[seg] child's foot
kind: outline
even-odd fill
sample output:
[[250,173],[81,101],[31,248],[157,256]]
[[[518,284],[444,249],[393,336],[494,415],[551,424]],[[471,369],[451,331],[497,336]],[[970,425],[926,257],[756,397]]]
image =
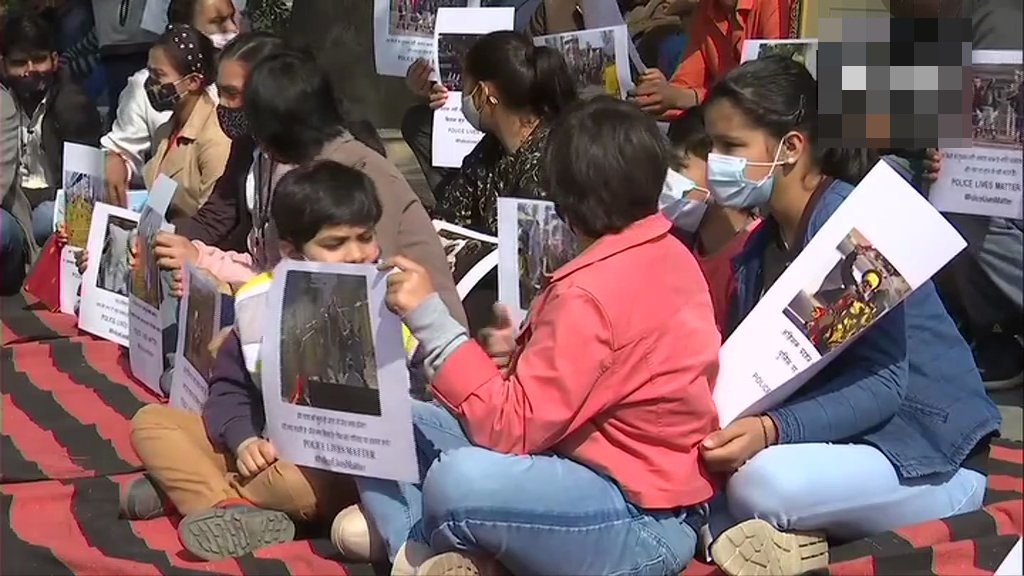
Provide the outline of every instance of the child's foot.
[[133,520],[146,520],[161,517],[167,515],[167,499],[161,490],[152,482],[148,476],[145,475],[134,480],[120,491],[119,504],[119,511],[122,518]]
[[281,512],[262,509],[248,504],[231,504],[190,514],[181,521],[178,528],[179,536],[186,550],[205,560],[212,561],[243,556],[265,546],[293,541],[295,534],[295,525],[287,515]]
[[357,562],[381,562],[387,559],[386,549],[381,538],[375,529],[371,527],[360,505],[354,505],[346,508],[339,513],[333,521],[331,529],[331,538],[333,543],[346,559]]
[[716,565],[728,576],[741,576],[771,574],[790,575],[828,567],[828,546],[825,537],[818,533],[784,532],[778,530],[764,520],[752,519],[736,525],[722,533],[711,546],[711,555]]
[[502,576],[508,573],[494,558],[462,552],[448,552],[430,558],[419,566],[416,576]]

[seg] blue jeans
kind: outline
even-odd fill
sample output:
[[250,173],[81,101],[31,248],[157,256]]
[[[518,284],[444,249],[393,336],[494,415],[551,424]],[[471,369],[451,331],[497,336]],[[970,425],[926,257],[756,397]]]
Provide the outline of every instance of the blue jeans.
[[41,247],[45,244],[54,231],[53,220],[55,205],[55,201],[44,201],[35,208],[32,213],[32,233],[36,243]]
[[905,526],[977,510],[982,505],[987,483],[986,477],[978,472],[962,468],[953,473],[939,474],[903,481],[889,460],[877,449],[869,445],[809,443],[773,446],[757,454],[729,479],[725,493],[725,503],[721,497],[713,501],[709,528],[714,538],[739,521],[754,518],[764,519],[782,531],[823,531],[831,538],[844,541],[857,539]]
[[0,209],[0,295],[9,295],[19,292],[26,275],[26,259],[25,234],[17,219],[5,209]]
[[627,502],[615,482],[576,462],[554,455],[518,456],[502,454],[471,445],[457,421],[449,412],[435,404],[413,401],[413,423],[422,484],[410,484],[367,478],[355,479],[365,511],[386,542],[391,559],[408,538],[426,542],[434,551],[473,550],[492,554],[514,574],[576,575],[583,574],[622,575],[662,575],[679,573],[693,557],[698,535],[685,521],[686,511],[645,511]]

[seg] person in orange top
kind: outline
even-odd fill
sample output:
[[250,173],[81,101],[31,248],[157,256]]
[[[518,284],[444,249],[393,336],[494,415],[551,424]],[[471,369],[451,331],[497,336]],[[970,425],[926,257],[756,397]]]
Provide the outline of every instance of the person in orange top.
[[573,231],[583,252],[552,273],[548,284],[535,299],[517,338],[507,315],[479,345],[444,310],[422,268],[404,258],[390,261],[398,270],[389,276],[387,302],[418,339],[437,403],[413,402],[413,418],[421,476],[415,485],[362,477],[356,479],[366,515],[357,506],[341,512],[332,534],[347,558],[393,559],[393,574],[492,574],[498,562],[514,574],[678,574],[693,556],[704,503],[714,494],[713,482],[701,467],[697,446],[718,424],[710,392],[717,375],[720,340],[706,283],[692,254],[669,233],[671,224],[657,209],[672,151],[653,120],[628,103],[601,95],[568,112],[551,132],[545,166],[557,212]]
[[782,39],[788,37],[788,0],[701,0],[692,17],[689,42],[680,64],[670,82],[655,68],[648,69],[640,78],[632,100],[646,113],[671,119],[681,116],[682,112],[699,104],[710,87],[721,77],[739,64],[743,42],[748,39]]

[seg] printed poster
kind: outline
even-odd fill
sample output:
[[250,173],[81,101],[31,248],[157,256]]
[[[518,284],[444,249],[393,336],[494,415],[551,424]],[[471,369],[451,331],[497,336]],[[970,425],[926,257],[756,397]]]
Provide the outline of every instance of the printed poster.
[[723,427],[739,417],[760,413],[782,402],[838,355],[868,327],[898,305],[967,246],[955,229],[909,184],[885,162],[878,162],[758,303],[720,349],[720,371],[713,395]]
[[[585,28],[590,30],[609,27],[626,27],[626,22],[619,4],[618,0],[580,0],[580,5],[583,15]],[[625,37],[628,56],[637,72],[642,74],[648,68],[641,58],[638,51],[629,34],[627,29]],[[626,69],[627,77],[629,74],[628,69]]]
[[93,220],[88,239],[87,248],[90,258],[89,264],[83,276],[78,327],[84,331],[126,347],[129,343],[129,303],[128,299],[131,271],[129,266],[130,242],[138,224],[139,215],[127,209],[97,202],[92,210]]
[[974,51],[969,93],[972,97],[971,120],[972,139],[970,148],[945,148],[941,150],[942,162],[937,181],[931,187],[928,198],[939,211],[1019,220],[1024,218],[1022,179],[1024,172],[1024,96],[1021,90],[1024,71],[1021,51],[980,51]]
[[164,293],[160,272],[154,250],[156,236],[160,231],[170,232],[174,228],[165,221],[164,216],[177,189],[177,182],[161,174],[153,184],[152,191],[139,219],[137,231],[137,241],[138,250],[131,275],[129,301],[129,355],[132,374],[155,393],[162,395],[159,382],[164,366],[163,322],[160,313],[162,302],[169,296]]
[[627,92],[634,88],[629,69],[628,48],[630,41],[626,26],[622,25],[533,38],[536,46],[546,46],[561,53],[575,82],[580,99],[588,99],[602,94],[622,99],[626,97]]
[[465,55],[478,38],[491,32],[513,29],[515,12],[513,8],[442,8],[437,11],[434,66],[440,81],[449,91],[446,103],[434,113],[432,136],[432,164],[437,167],[457,168],[461,167],[463,159],[483,139],[483,134],[469,124],[462,112],[463,85],[462,68]]
[[443,247],[450,270],[453,276],[460,299],[464,299],[480,281],[498,265],[498,237],[479,233],[444,221],[436,220],[432,222]]
[[1018,539],[1016,544],[994,573],[994,576],[1024,576],[1024,541]]
[[197,414],[201,413],[209,394],[209,378],[212,372],[215,356],[210,344],[222,327],[221,316],[222,298],[215,281],[190,264],[186,264],[183,273],[184,292],[179,309],[178,323],[179,329],[172,378],[170,397],[171,406]]
[[818,50],[818,39],[811,39],[802,38],[798,39],[764,40],[744,40],[740,63],[772,55],[783,55],[805,66],[813,77],[817,79],[816,62]]
[[105,158],[101,149],[68,142],[64,145],[62,182],[63,202],[59,208],[55,208],[55,212],[60,211],[66,223],[68,245],[77,248],[84,248],[87,243],[93,219],[93,206],[104,197]]
[[379,75],[405,78],[409,66],[416,60],[422,58],[432,62],[435,61],[435,30],[439,10],[443,8],[480,8],[480,0],[374,0],[374,47],[376,71]]
[[565,223],[557,216],[553,202],[508,198],[498,198],[499,300],[519,315],[518,320],[522,322],[533,300],[547,284],[548,278],[558,269],[577,255],[578,249],[576,237]]
[[378,271],[374,265],[326,264],[285,260],[275,269],[269,297],[271,311],[261,350],[263,396],[267,421],[267,436],[282,458],[297,464],[342,473],[401,481],[416,481],[418,474],[411,419],[410,385],[400,319],[384,307],[387,271]]

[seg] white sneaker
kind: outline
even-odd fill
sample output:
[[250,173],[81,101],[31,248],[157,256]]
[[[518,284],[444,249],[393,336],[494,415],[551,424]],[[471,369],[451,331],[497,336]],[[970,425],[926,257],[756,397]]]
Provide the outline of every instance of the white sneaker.
[[417,576],[501,576],[509,574],[494,558],[459,552],[448,552],[430,558],[419,567]]
[[361,505],[354,505],[346,508],[337,515],[332,524],[330,534],[333,543],[346,559],[356,562],[381,562],[387,560],[386,548],[382,538],[370,524],[362,509]]
[[725,531],[711,546],[711,555],[716,565],[728,576],[794,575],[828,567],[828,542],[822,534],[779,531],[766,521],[752,518]]

